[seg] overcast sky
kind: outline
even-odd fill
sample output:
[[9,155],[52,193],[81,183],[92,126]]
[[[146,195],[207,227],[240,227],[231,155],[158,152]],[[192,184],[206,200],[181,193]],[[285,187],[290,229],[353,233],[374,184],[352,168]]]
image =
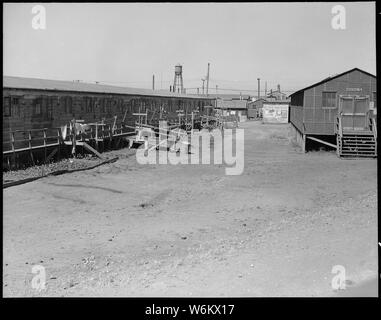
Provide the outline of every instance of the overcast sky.
[[[184,87],[189,88],[202,87],[201,78],[206,76],[207,64],[210,61],[210,81],[211,93],[217,84],[221,93],[223,89],[252,90],[256,92],[258,77],[262,79],[262,89],[266,80],[268,89],[275,88],[278,83],[285,92],[289,93],[334,74],[356,67],[375,74],[376,70],[375,35],[375,3],[198,3],[108,4],[44,4],[46,11],[46,30],[36,30],[32,28],[32,9],[34,4],[5,4],[3,12],[4,17],[3,58],[5,75],[68,80],[99,81],[122,86],[151,88],[153,73],[156,78],[156,88],[167,89],[173,81],[174,67],[178,62],[183,65]],[[336,4],[343,4],[346,10],[346,30],[334,30],[331,26],[332,15],[331,8]]]

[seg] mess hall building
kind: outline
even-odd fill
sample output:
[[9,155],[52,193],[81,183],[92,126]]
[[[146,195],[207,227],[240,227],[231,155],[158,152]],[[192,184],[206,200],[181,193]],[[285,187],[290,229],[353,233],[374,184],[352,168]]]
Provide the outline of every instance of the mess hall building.
[[291,100],[290,107],[290,117],[291,127],[296,138],[297,143],[301,145],[303,151],[307,151],[311,143],[317,143],[329,146],[336,149],[338,156],[343,157],[375,157],[377,153],[377,130],[376,123],[377,103],[376,76],[357,68],[344,72],[327,78],[300,90],[290,95]]

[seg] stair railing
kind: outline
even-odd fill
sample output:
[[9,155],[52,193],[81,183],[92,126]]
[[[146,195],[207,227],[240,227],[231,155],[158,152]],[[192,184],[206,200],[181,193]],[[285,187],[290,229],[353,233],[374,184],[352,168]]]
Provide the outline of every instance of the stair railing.
[[373,117],[371,117],[372,126],[372,130],[374,134],[374,138],[377,139],[377,130],[376,119]]
[[342,127],[341,116],[339,115],[337,115],[336,120],[336,131],[339,136],[342,136],[343,132]]

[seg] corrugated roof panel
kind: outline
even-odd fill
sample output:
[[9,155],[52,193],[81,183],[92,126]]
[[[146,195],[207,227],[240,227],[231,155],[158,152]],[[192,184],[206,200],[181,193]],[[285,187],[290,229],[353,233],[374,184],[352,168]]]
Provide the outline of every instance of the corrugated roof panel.
[[193,95],[187,95],[168,92],[156,91],[145,89],[122,87],[108,85],[79,82],[74,82],[58,80],[54,80],[34,78],[30,78],[7,76],[3,76],[3,88],[33,89],[38,90],[54,90],[61,91],[84,92],[94,93],[115,94],[141,95],[148,96],[172,97],[185,98],[190,98],[207,99],[209,98]]

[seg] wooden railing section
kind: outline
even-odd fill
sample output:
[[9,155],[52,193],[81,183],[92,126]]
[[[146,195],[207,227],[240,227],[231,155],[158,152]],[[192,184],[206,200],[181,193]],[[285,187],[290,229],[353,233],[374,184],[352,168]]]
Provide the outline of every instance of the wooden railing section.
[[[20,130],[9,131],[10,141],[3,141],[3,154],[10,154],[23,151],[33,150],[46,148],[60,145],[62,141],[62,136],[60,128],[44,128],[40,129]],[[17,135],[22,135],[22,138],[17,137]],[[54,136],[51,132],[55,132]],[[25,137],[27,134],[27,138]]]

